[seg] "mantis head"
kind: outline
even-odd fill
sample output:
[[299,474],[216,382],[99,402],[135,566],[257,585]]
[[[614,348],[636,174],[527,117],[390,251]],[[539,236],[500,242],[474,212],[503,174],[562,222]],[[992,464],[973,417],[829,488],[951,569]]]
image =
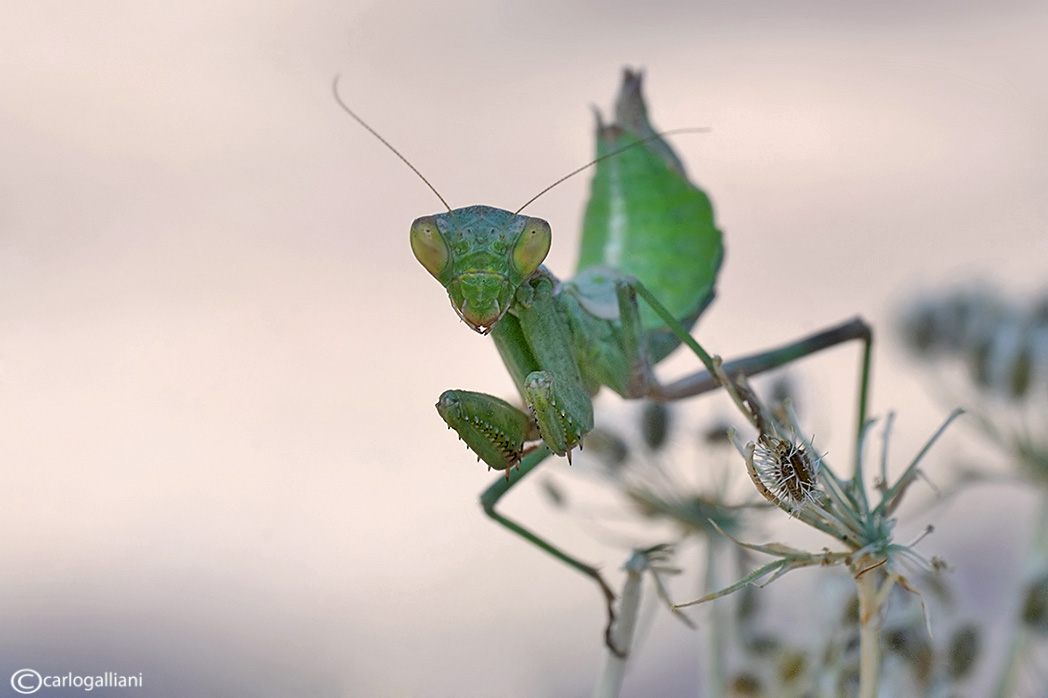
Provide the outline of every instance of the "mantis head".
[[478,205],[416,219],[411,226],[411,247],[417,259],[446,289],[457,313],[473,330],[486,335],[509,308],[520,285],[537,270],[547,255],[551,242],[551,230],[547,221],[491,207]]

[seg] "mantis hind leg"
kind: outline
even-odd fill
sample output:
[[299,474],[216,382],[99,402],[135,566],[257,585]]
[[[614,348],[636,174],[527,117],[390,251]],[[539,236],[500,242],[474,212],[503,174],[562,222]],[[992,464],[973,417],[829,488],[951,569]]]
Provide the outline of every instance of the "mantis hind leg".
[[[687,330],[658,300],[646,287],[634,278],[625,278],[616,283],[624,343],[630,363],[630,384],[641,392],[635,396],[665,402],[701,394],[720,387],[720,381],[715,377],[714,358],[700,346]],[[726,376],[751,376],[783,366],[797,359],[851,340],[861,340],[864,346],[859,395],[858,418],[860,431],[866,420],[872,344],[872,330],[861,318],[857,317],[787,344],[722,364],[721,368]],[[666,385],[659,382],[647,358],[637,299],[638,295],[661,317],[668,327],[700,360],[707,369],[684,377]]]

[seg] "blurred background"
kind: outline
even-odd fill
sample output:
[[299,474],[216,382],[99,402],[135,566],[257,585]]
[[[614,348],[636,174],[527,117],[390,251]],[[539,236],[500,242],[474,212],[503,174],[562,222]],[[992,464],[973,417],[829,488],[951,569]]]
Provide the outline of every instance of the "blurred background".
[[[897,305],[912,293],[970,278],[985,279],[1020,294],[1040,288],[1048,255],[1046,54],[1048,11],[1036,2],[716,3],[186,1],[145,3],[101,0],[93,3],[6,3],[0,11],[0,477],[5,495],[0,511],[0,694],[10,672],[27,665],[45,673],[143,672],[148,695],[316,695],[519,696],[588,694],[602,658],[603,607],[592,583],[487,521],[476,499],[492,478],[447,430],[432,406],[444,388],[468,388],[511,397],[514,391],[490,342],[459,323],[443,292],[409,254],[409,221],[443,207],[403,164],[339,110],[330,89],[337,74],[343,98],[414,163],[455,207],[479,203],[514,209],[550,182],[592,158],[593,105],[609,110],[624,64],[644,68],[652,117],[659,128],[710,127],[711,133],[674,139],[694,179],[710,193],[728,247],[717,299],[696,330],[707,349],[728,356],[772,346],[860,313],[884,331]],[[962,567],[950,580],[985,614],[1002,613],[990,590],[1019,562],[1030,501],[1008,488],[915,514],[907,532],[938,526],[919,548]],[[898,411],[892,461],[901,469],[948,412],[882,330],[874,369],[873,414]],[[627,684],[627,695],[697,695],[701,637],[654,607]],[[830,454],[848,454],[858,348],[848,346],[805,361],[796,373],[812,429]],[[629,547],[601,531],[603,509],[554,511],[532,481],[506,499],[506,511],[606,570],[616,586]],[[570,276],[588,177],[564,183],[527,209],[554,225],[550,269]],[[587,489],[596,482],[593,462],[547,463],[551,475]],[[797,591],[786,618],[816,602],[816,574],[799,573]],[[696,596],[698,567],[686,557],[672,591],[679,601]],[[636,409],[603,397],[600,412],[613,424]],[[963,446],[947,438],[928,467],[946,467]],[[696,361],[678,353],[662,372],[670,377],[694,370]],[[729,413],[721,397],[697,409]]]

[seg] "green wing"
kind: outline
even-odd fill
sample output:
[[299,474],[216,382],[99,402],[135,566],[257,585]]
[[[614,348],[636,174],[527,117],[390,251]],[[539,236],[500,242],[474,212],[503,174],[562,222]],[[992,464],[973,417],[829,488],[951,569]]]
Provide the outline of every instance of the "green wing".
[[[713,298],[716,276],[723,257],[722,233],[715,226],[711,202],[705,193],[689,182],[678,158],[664,140],[657,138],[597,163],[592,183],[591,197],[586,208],[578,272],[600,266],[637,277],[689,328]],[[641,75],[627,70],[616,106],[616,124],[597,124],[597,153],[599,157],[655,133],[648,120],[641,92]],[[659,330],[664,325],[649,307],[641,307],[644,328]],[[662,356],[677,345],[672,339],[668,346],[652,351]]]

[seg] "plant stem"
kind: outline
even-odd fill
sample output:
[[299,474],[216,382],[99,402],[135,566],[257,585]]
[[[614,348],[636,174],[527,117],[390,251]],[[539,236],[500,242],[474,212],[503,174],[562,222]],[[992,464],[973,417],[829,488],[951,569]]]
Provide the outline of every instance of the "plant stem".
[[[856,579],[859,603],[860,641],[860,683],[859,698],[876,698],[880,672],[879,613],[882,600],[878,592],[878,570],[870,569],[864,572],[860,572]],[[868,558],[858,561],[857,568],[863,570],[870,562]]]
[[[706,638],[707,650],[707,660],[706,675],[707,695],[711,698],[723,698],[725,687],[724,673],[727,639],[725,628],[723,603],[712,603],[709,609],[708,629]],[[717,573],[717,563],[724,546],[724,539],[712,535],[706,537],[705,548],[704,595],[716,592],[721,586]]]
[[642,591],[643,572],[648,568],[648,558],[646,553],[638,551],[631,556],[625,567],[627,578],[624,586],[617,616],[611,629],[609,638],[610,642],[620,652],[613,652],[610,647],[606,648],[604,665],[593,694],[594,698],[617,698],[621,690],[638,618]]

